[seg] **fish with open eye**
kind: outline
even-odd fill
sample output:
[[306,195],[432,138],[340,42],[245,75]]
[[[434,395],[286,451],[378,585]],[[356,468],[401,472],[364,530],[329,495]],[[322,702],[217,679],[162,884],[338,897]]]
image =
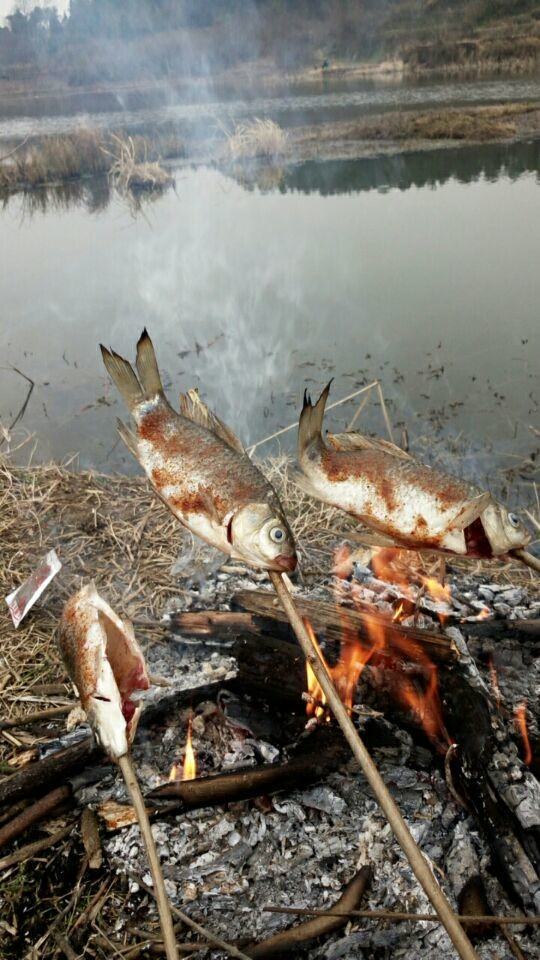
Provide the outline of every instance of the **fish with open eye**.
[[180,413],[173,410],[165,395],[153,346],[145,329],[137,344],[136,373],[130,363],[113,351],[101,346],[105,367],[126,402],[134,421],[133,430],[118,421],[119,435],[144,469],[154,490],[182,524],[194,534],[231,557],[257,568],[282,572],[295,570],[297,561],[294,539],[275,490],[251,461],[238,438],[201,400],[195,389],[180,396]]
[[525,562],[537,560],[522,550],[533,538],[517,515],[509,511],[488,492],[484,492],[472,484],[449,475],[423,464],[392,443],[381,439],[372,439],[355,432],[322,436],[323,417],[331,383],[323,391],[316,404],[305,394],[298,430],[298,460],[302,473],[297,476],[298,484],[311,496],[346,511],[373,531],[369,541],[375,545],[442,551],[479,558],[503,557],[512,553]]

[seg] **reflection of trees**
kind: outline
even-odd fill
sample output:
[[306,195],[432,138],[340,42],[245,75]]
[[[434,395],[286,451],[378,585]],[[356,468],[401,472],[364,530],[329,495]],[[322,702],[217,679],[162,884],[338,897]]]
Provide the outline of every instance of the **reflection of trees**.
[[308,193],[317,192],[323,195],[390,189],[408,190],[411,186],[422,187],[434,187],[453,179],[465,184],[483,178],[493,181],[502,175],[515,179],[524,173],[537,171],[540,152],[540,143],[534,141],[529,143],[499,144],[488,144],[481,146],[452,148],[346,161],[310,161],[290,169],[286,174],[279,188],[284,192],[292,190]]
[[20,203],[22,218],[29,218],[37,214],[43,214],[49,212],[65,211],[75,206],[85,209],[90,213],[95,213],[99,212],[107,207],[111,199],[112,192],[107,178],[102,177],[79,181],[72,181],[52,186],[32,189],[15,194],[6,194],[0,201],[5,209],[12,200]]

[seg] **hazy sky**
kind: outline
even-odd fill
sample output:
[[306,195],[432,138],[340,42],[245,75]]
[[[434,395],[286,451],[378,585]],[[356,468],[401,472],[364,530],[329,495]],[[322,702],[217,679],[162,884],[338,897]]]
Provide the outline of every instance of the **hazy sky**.
[[11,13],[16,6],[20,7],[24,10],[30,10],[36,6],[55,6],[60,13],[65,13],[69,5],[69,0],[19,0],[19,3],[14,0],[0,0],[0,20],[2,21],[7,14]]

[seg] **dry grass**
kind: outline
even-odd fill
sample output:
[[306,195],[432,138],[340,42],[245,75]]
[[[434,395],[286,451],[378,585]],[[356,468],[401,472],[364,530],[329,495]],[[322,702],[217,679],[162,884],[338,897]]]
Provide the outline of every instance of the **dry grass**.
[[125,194],[129,191],[154,190],[162,190],[174,183],[174,178],[164,169],[158,161],[150,161],[148,157],[149,151],[147,142],[143,142],[141,155],[141,146],[137,147],[136,142],[132,136],[123,137],[119,135],[112,134],[113,150],[106,150],[107,155],[111,158],[112,164],[109,170],[109,176],[120,192]]
[[237,124],[233,132],[226,135],[226,148],[229,159],[233,161],[262,158],[274,160],[282,157],[286,154],[288,145],[288,134],[273,120],[255,118],[253,121]]
[[523,125],[530,123],[537,126],[540,107],[539,102],[526,102],[474,107],[435,109],[420,111],[393,111],[352,120],[307,127],[297,127],[291,137],[291,146],[301,148],[311,144],[322,144],[326,142],[349,141],[398,141],[439,140],[472,141],[504,140],[518,135]]
[[6,194],[13,191],[78,180],[82,178],[111,174],[112,178],[120,187],[133,190],[163,188],[171,183],[172,179],[159,163],[160,155],[177,156],[183,152],[183,144],[169,131],[151,131],[148,135],[121,133],[110,133],[92,129],[81,128],[70,134],[42,137],[16,145],[8,145],[0,157],[0,193]]

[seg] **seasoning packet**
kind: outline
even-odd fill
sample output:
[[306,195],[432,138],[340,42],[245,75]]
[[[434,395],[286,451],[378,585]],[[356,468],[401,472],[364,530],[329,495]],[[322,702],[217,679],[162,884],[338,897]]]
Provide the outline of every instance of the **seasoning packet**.
[[62,565],[54,549],[49,552],[36,570],[14,591],[6,597],[6,602],[10,611],[14,625],[16,629],[20,623],[54,577],[60,570]]

